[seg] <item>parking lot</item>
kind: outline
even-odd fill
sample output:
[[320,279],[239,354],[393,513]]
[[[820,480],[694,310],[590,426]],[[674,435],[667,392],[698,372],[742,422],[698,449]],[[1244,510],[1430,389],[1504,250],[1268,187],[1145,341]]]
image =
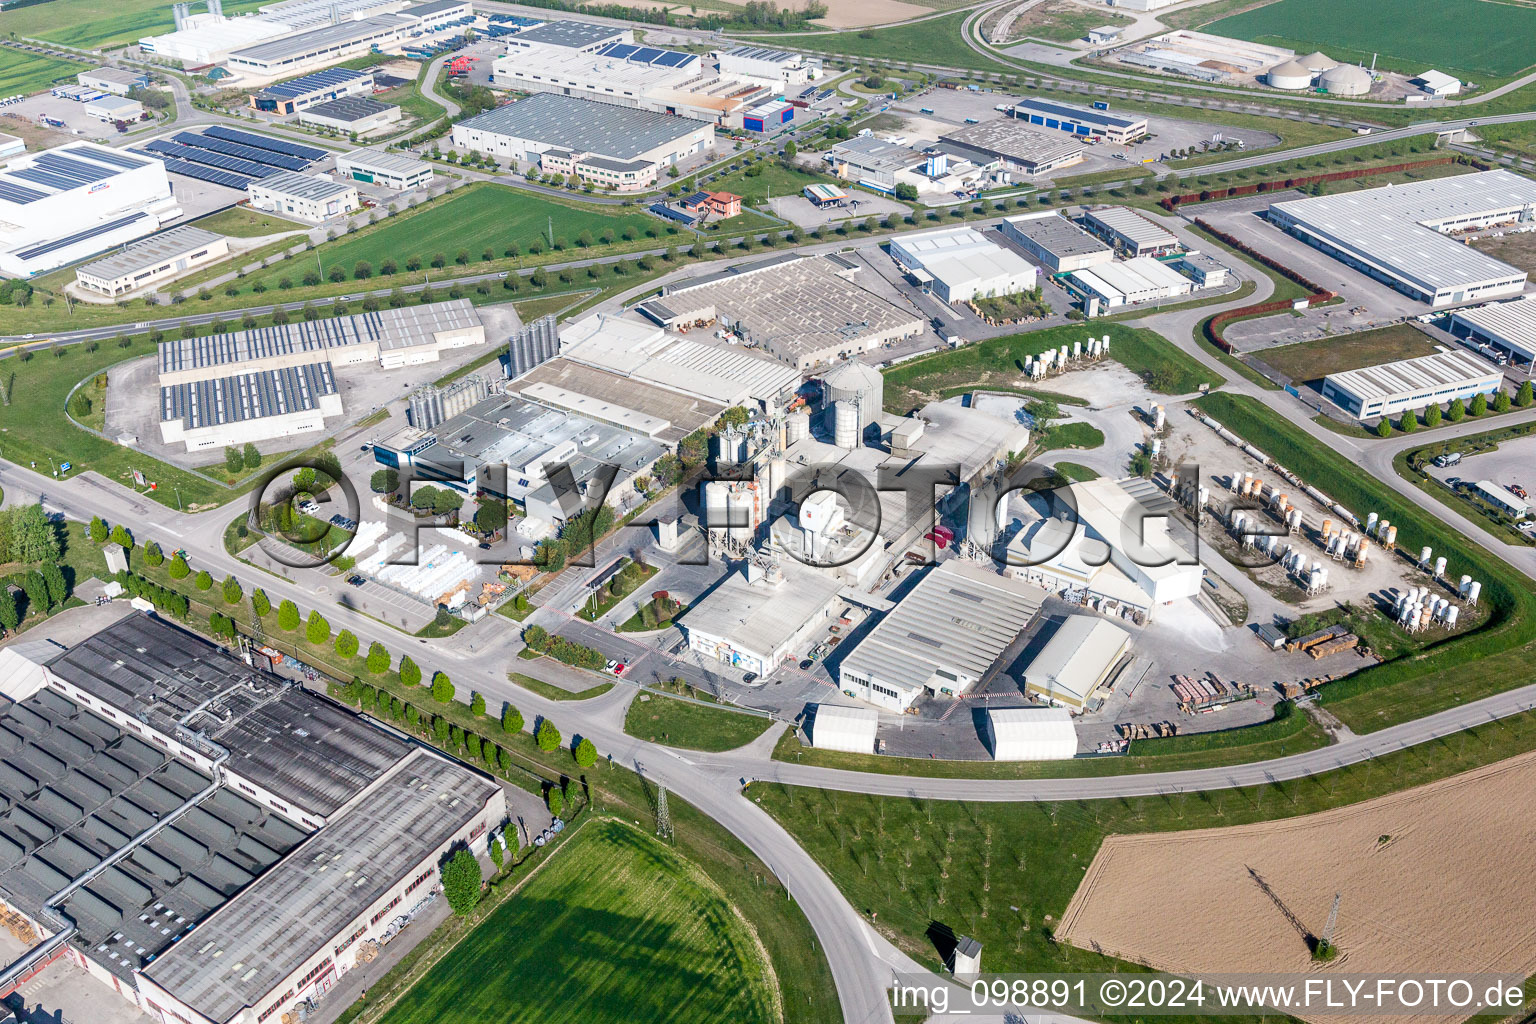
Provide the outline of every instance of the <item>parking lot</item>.
[[1443,482],[1488,480],[1503,489],[1512,484],[1525,488],[1529,493],[1536,494],[1536,442],[1536,435],[1501,442],[1497,450],[1464,456],[1458,464],[1448,467],[1426,466],[1426,472]]

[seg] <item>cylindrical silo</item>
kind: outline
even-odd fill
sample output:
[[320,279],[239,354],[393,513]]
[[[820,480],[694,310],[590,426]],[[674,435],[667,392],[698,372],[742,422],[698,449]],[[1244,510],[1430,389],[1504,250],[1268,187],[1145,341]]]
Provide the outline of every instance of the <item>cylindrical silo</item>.
[[810,436],[811,430],[810,415],[802,410],[798,410],[788,415],[786,423],[787,442],[792,444],[804,440]]
[[860,430],[860,413],[857,405],[854,401],[842,400],[834,404],[834,445],[846,449],[854,449],[859,446]]
[[1446,556],[1441,556],[1435,559],[1434,572],[1434,577],[1439,578],[1444,575],[1447,563]]

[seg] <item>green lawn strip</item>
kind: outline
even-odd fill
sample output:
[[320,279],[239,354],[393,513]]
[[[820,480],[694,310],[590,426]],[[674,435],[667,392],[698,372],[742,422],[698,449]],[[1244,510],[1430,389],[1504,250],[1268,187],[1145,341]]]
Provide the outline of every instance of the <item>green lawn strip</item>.
[[[634,825],[601,818],[586,822],[565,848],[464,939],[452,956],[442,958],[381,1020],[386,1024],[431,1020],[443,1024],[536,1020],[544,1024],[571,1024],[663,1019],[681,1024],[712,1024],[723,1019],[751,1024],[771,1024],[779,1018],[776,988],[755,939],[702,867]],[[569,979],[571,984],[550,984],[555,976]]]
[[1053,465],[1054,470],[1070,481],[1082,482],[1097,479],[1100,474],[1095,470],[1077,463],[1069,462],[1058,462]]
[[668,746],[710,752],[732,750],[751,742],[773,726],[774,720],[767,717],[710,705],[714,702],[704,697],[681,699],[665,696],[651,690],[642,690],[630,704],[625,719],[624,732],[639,739]]
[[1382,328],[1327,337],[1265,349],[1254,356],[1295,381],[1311,381],[1335,373],[1431,354],[1437,349],[1428,335],[1409,324],[1398,324]]
[[432,639],[449,637],[453,635],[469,623],[464,620],[455,616],[449,619],[447,625],[440,625],[434,620],[415,632],[414,636]]
[[1378,435],[1372,430],[1366,429],[1357,422],[1344,423],[1324,413],[1311,417],[1311,421],[1334,433],[1344,436],[1365,439],[1377,439]]
[[563,309],[591,293],[589,289],[584,291],[559,294],[514,303],[514,308],[522,322],[526,324],[552,314],[558,315]]
[[1079,449],[1091,449],[1101,447],[1105,439],[1101,430],[1091,424],[1084,422],[1063,422],[1051,424],[1042,450]]
[[991,803],[876,796],[754,783],[748,793],[786,827],[837,883],[847,898],[898,945],[926,965],[938,966],[928,927],[936,921],[985,945],[989,973],[1143,971],[1147,968],[1053,941],[1055,927],[1106,835],[1139,834],[1236,825],[1297,816],[1349,804],[1449,776],[1526,751],[1536,742],[1536,713],[1527,713],[1316,776],[1250,788],[1161,794],[1157,796],[1059,802]]
[[611,682],[604,682],[580,691],[571,691],[521,673],[511,672],[507,675],[512,682],[540,696],[557,701],[580,701],[598,697],[608,692],[615,684]]
[[1483,504],[1474,502],[1428,475],[1422,467],[1436,456],[1449,452],[1461,452],[1465,455],[1496,450],[1501,441],[1524,437],[1536,432],[1536,423],[1528,423],[1498,429],[1486,433],[1429,443],[1399,452],[1394,458],[1394,468],[1400,476],[1448,507],[1458,511],[1490,536],[1508,543],[1536,544],[1536,539],[1510,524],[1507,516]]
[[805,746],[793,730],[787,730],[774,749],[773,759],[785,762],[879,774],[939,778],[1010,779],[1045,779],[1112,776],[1218,767],[1255,762],[1327,746],[1328,736],[1304,714],[1295,713],[1255,725],[1213,732],[1135,741],[1126,755],[1084,757],[1052,761],[941,760],[831,751]]
[[1093,323],[1130,321],[1142,319],[1151,316],[1182,311],[1188,309],[1232,302],[1246,298],[1257,289],[1257,283],[1251,280],[1244,280],[1236,291],[1198,298],[1183,302],[1147,307],[1142,307],[1093,319]]
[[[799,195],[805,186],[816,183],[837,183],[837,179],[825,174],[807,172],[778,162],[765,160],[726,174],[709,183],[707,188],[712,191],[730,192],[741,196],[745,207],[764,204],[770,195],[781,197]],[[759,167],[763,169],[754,175],[746,173]],[[774,223],[771,227],[781,227]]]
[[[6,47],[0,47],[0,96],[27,95],[47,90],[57,81],[66,80],[71,84],[75,84],[75,77],[86,65]],[[7,23],[11,16],[7,11]]]
[[[273,214],[255,210],[246,206],[235,206],[192,221],[192,225],[216,233],[237,237],[258,237],[286,232],[306,232],[313,226],[284,219]],[[295,237],[290,244],[301,240]]]
[[1022,378],[1024,357],[1107,334],[1111,340],[1110,356],[1146,379],[1154,390],[1175,395],[1196,391],[1202,383],[1215,387],[1225,381],[1157,334],[1145,328],[1131,328],[1121,324],[1087,325],[1072,324],[1033,332],[1003,336],[960,348],[913,359],[884,370],[887,411],[903,413],[928,396],[950,389],[992,391]]
[[[578,611],[578,616],[589,622],[595,622],[613,608],[622,600],[639,588],[647,581],[655,576],[658,571],[657,567],[649,565],[642,565],[640,575],[632,586],[622,587],[619,594],[614,594],[605,586],[594,592]],[[603,594],[598,600],[596,594]]]
[[1366,668],[1319,690],[1322,702],[1357,733],[1369,732],[1528,683],[1533,675],[1530,654],[1536,634],[1536,599],[1526,578],[1484,548],[1416,504],[1358,469],[1353,463],[1248,397],[1219,393],[1196,400],[1197,406],[1309,483],[1318,486],[1361,518],[1374,511],[1398,527],[1398,548],[1406,552],[1427,545],[1448,559],[1447,578],[1454,580],[1465,573],[1482,582],[1481,602],[1490,610],[1486,623],[1478,629],[1428,646],[1421,654]]
[[885,28],[811,34],[784,34],[776,36],[773,45],[799,50],[893,61],[900,65],[920,64],[991,71],[1007,71],[1007,67],[971,49],[962,38],[961,27],[971,12],[962,10],[937,18]]

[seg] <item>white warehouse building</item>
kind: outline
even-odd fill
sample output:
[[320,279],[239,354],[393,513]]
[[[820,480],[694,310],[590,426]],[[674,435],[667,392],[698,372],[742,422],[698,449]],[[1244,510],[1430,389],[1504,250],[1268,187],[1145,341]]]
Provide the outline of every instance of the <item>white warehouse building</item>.
[[358,191],[354,186],[334,181],[324,176],[303,174],[296,172],[282,172],[248,183],[247,188],[251,206],[256,209],[283,214],[307,221],[318,222],[357,210],[360,206]]
[[1504,169],[1271,204],[1267,215],[1275,225],[1361,272],[1435,308],[1519,295],[1524,289],[1528,274],[1447,236],[1500,224],[1530,224],[1536,220],[1536,182]]
[[181,215],[163,162],[86,142],[73,142],[51,150],[21,155],[0,170],[0,272],[15,277],[25,277],[55,269],[153,233],[160,225]]
[[1070,711],[1060,708],[988,708],[984,725],[984,740],[994,759],[1000,761],[1046,760],[1069,759],[1075,756],[1077,748],[1077,736]]
[[1073,614],[1061,623],[1044,646],[1025,670],[1025,691],[1053,704],[1080,712],[1089,708],[1098,690],[1109,677],[1130,645],[1130,633],[1106,619],[1084,614]]
[[1138,257],[1122,262],[1111,262],[1073,272],[1071,279],[1087,294],[1098,298],[1105,307],[1112,309],[1127,305],[1158,301],[1191,293],[1194,289],[1194,282],[1168,265],[1150,257]]
[[1478,394],[1492,394],[1500,388],[1504,376],[1500,369],[1468,352],[1451,351],[1328,375],[1324,378],[1322,396],[1361,420],[1397,415],[1409,410],[1422,410],[1431,405],[1445,405],[1459,398],[1466,401]]
[[871,708],[857,708],[820,703],[815,706],[809,730],[812,747],[855,753],[874,753],[879,713]]
[[974,298],[1014,294],[1034,288],[1037,282],[1037,269],[1018,255],[988,239],[975,228],[959,227],[893,238],[890,244],[891,256],[921,282],[925,290],[952,305]]
[[1487,346],[1482,350],[1501,353],[1511,360],[1525,362],[1528,369],[1536,363],[1536,296],[1513,301],[1492,303],[1476,308],[1460,310],[1453,314],[1448,329],[1452,334],[1480,346]]

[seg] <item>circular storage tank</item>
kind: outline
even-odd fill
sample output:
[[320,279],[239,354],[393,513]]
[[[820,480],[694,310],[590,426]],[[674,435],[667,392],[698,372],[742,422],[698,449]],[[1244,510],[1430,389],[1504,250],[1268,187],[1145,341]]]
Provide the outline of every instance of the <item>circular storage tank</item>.
[[858,362],[847,362],[826,375],[824,379],[824,396],[827,404],[848,402],[856,407],[858,414],[858,429],[861,435],[871,425],[877,422],[883,406],[883,378],[878,370]]
[[1314,52],[1307,55],[1295,58],[1294,61],[1314,73],[1320,73],[1339,66],[1339,63],[1320,52]]
[[1350,65],[1339,65],[1323,72],[1320,76],[1318,84],[1331,95],[1348,96],[1360,96],[1369,93],[1373,83],[1370,73],[1361,67]]
[[1314,75],[1306,67],[1294,60],[1287,60],[1269,69],[1265,76],[1267,84],[1275,88],[1285,90],[1302,90],[1311,87]]
[[859,410],[852,401],[838,401],[834,407],[834,442],[839,448],[852,449],[859,447],[860,426],[859,421]]
[[798,410],[789,414],[786,421],[786,441],[791,444],[804,440],[811,435],[811,422],[810,415],[804,411]]

